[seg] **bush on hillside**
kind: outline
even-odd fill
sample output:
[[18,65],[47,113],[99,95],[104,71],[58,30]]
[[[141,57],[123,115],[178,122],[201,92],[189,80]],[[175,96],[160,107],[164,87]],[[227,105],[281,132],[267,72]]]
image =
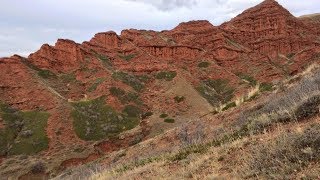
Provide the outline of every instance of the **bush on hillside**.
[[220,79],[213,80],[209,79],[204,81],[196,88],[202,97],[203,96],[211,105],[215,106],[218,106],[225,103],[229,102],[234,96],[234,91],[236,90],[228,85],[228,80]]
[[176,77],[177,73],[174,71],[161,71],[163,72],[159,72],[156,76],[156,79],[163,79],[167,81],[171,81]]
[[72,112],[72,116],[74,120],[73,123],[74,128],[78,137],[84,140],[99,140],[104,139],[108,137],[113,137],[126,130],[132,129],[139,124],[139,119],[135,116],[131,114],[130,107],[127,113],[120,113],[116,112],[113,108],[105,104],[104,97],[99,97],[101,98],[93,99],[94,100],[76,102],[72,103],[74,108]]
[[200,62],[198,65],[199,68],[206,68],[210,66],[210,63],[206,61],[202,61],[204,62]]
[[113,78],[116,79],[117,79],[130,86],[135,90],[139,92],[144,88],[144,84],[136,77],[133,75],[127,74],[129,73],[121,72],[114,72],[112,75]]

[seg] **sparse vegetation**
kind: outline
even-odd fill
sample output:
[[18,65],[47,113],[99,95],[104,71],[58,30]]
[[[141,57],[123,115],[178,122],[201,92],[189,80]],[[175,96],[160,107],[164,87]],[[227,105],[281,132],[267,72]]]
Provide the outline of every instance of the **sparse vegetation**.
[[124,72],[114,72],[112,75],[112,76],[114,79],[118,79],[124,83],[130,86],[135,90],[139,92],[144,88],[144,84],[136,77],[132,75],[128,74]]
[[117,55],[122,59],[126,61],[129,61],[135,57],[135,54],[130,54],[126,55],[122,54]]
[[141,118],[144,119],[145,119],[153,115],[153,112],[149,112],[151,111],[147,112],[146,112],[141,115]]
[[198,65],[199,68],[206,68],[210,66],[210,63],[206,61],[202,61],[204,62],[200,62]]
[[185,100],[185,97],[183,96],[175,96],[174,99],[176,103],[179,103]]
[[97,79],[96,79],[94,83],[89,87],[88,91],[91,92],[95,91],[98,86],[103,83],[106,79],[107,78],[99,78]]
[[177,73],[174,71],[163,71],[156,74],[156,79],[163,79],[167,81],[171,81],[176,77]]
[[117,135],[123,131],[131,129],[135,127],[139,123],[139,119],[128,114],[118,113],[111,108],[111,107],[106,105],[104,101],[104,96],[96,99],[88,101],[83,101],[72,103],[74,109],[72,112],[72,116],[74,120],[73,123],[76,133],[81,139],[88,140],[100,140],[108,137],[112,137]]
[[45,164],[42,162],[38,162],[36,163],[32,166],[31,171],[33,174],[44,173],[45,173],[46,169]]
[[98,55],[97,54],[98,59],[99,59],[103,62],[111,66],[112,66],[112,64],[109,57],[108,57],[104,55],[100,55],[102,54]]
[[150,76],[146,75],[136,75],[136,79],[137,77],[141,82],[146,83],[151,79]]
[[225,111],[229,109],[237,106],[235,102],[231,102],[227,104],[222,110],[223,111]]
[[312,162],[316,162],[320,160],[320,133],[320,124],[314,124],[309,127],[302,133],[287,133],[278,137],[275,141],[255,146],[251,153],[252,157],[247,162],[247,168],[243,172],[244,178],[258,177],[264,179],[291,179],[295,173],[300,171],[304,168],[308,166]]
[[246,98],[244,100],[244,102],[250,102],[256,99],[257,97],[258,99],[259,93],[256,93],[251,96],[252,97]]
[[196,144],[189,146],[180,150],[176,155],[175,153],[172,157],[168,158],[172,161],[180,161],[187,158],[189,156],[187,155],[198,153],[198,154],[202,154],[206,153],[209,147],[207,144]]
[[175,121],[175,120],[171,118],[168,118],[164,119],[164,122],[169,123],[174,123]]
[[129,105],[125,106],[125,107],[123,111],[123,113],[127,115],[128,117],[132,117],[136,118],[140,117],[141,113],[141,110],[137,107],[133,105]]
[[111,87],[109,90],[111,94],[112,95],[118,97],[120,100],[122,96],[123,97],[126,93],[123,89],[116,87]]
[[242,46],[234,41],[230,39],[227,38],[226,41],[227,44],[231,46],[234,46],[235,48],[242,49]]
[[162,113],[164,114],[162,114],[158,117],[163,118],[169,117],[168,116],[168,114]]
[[198,91],[208,102],[214,106],[218,106],[225,103],[230,101],[233,98],[234,94],[234,89],[230,87],[229,88],[228,81],[223,79],[219,79],[213,80],[209,79],[202,82],[197,88]]
[[0,103],[0,114],[6,125],[5,129],[0,129],[0,155],[15,155],[24,154],[28,155],[37,153],[48,148],[48,138],[45,129],[47,125],[47,121],[49,117],[49,114],[45,112],[35,111],[25,111],[25,112],[12,108],[6,104]]
[[131,170],[137,167],[143,166],[150,163],[154,162],[159,161],[163,158],[159,157],[148,157],[150,158],[139,159],[135,161],[134,162],[127,165],[122,166],[119,168],[115,170],[118,173],[122,173],[126,171]]
[[31,63],[31,62],[24,58],[23,60],[22,58],[22,61],[25,65],[31,69],[34,69],[32,70],[37,71],[37,74],[41,77],[45,79],[54,78],[55,78],[58,76],[49,70],[47,69],[41,69]]
[[245,113],[240,117],[242,122],[246,122],[250,131],[255,133],[260,132],[269,127],[275,123],[282,122],[300,121],[306,118],[312,117],[319,112],[318,107],[320,103],[320,89],[318,85],[318,81],[320,80],[320,73],[316,73],[313,77],[308,77],[304,79],[298,84],[290,89],[285,95],[274,95],[274,97],[271,97],[269,102],[265,104],[258,110],[253,113]]
[[236,73],[237,76],[242,79],[249,83],[251,87],[252,86],[253,87],[257,85],[257,83],[258,83],[256,79],[253,79],[255,78],[251,76],[243,73]]
[[39,76],[45,79],[54,78],[57,76],[52,72],[49,70],[47,70],[39,69],[38,74]]
[[260,91],[260,92],[271,91],[273,90],[273,85],[270,83],[269,83],[263,82],[265,83],[261,83],[259,87]]
[[288,53],[286,57],[289,59],[290,59],[295,56],[295,53],[289,53],[289,55]]
[[140,99],[138,94],[134,92],[127,92],[120,88],[115,87],[111,87],[109,91],[110,91],[111,94],[119,99],[122,104],[129,104],[127,103],[133,102],[138,105],[142,105],[143,103],[141,99]]
[[107,55],[97,53],[97,52],[92,49],[91,48],[91,52],[101,61],[106,65],[110,67],[112,66],[112,61],[111,63],[110,57],[106,56]]
[[69,74],[64,74],[60,75],[60,79],[61,78],[63,82],[68,83],[72,83],[77,82],[77,80],[75,74],[71,73]]

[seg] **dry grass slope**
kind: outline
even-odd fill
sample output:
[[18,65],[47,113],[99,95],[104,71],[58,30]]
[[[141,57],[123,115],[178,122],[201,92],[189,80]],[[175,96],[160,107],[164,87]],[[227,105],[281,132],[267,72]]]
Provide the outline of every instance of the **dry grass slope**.
[[229,127],[230,131],[220,131],[217,129],[218,134],[212,139],[207,139],[202,126],[197,126],[195,132],[190,134],[186,125],[179,128],[178,139],[181,143],[179,151],[166,152],[145,158],[138,159],[114,166],[109,166],[106,168],[98,163],[92,165],[81,170],[81,173],[75,173],[75,178],[103,179],[210,179],[214,178],[237,179],[320,179],[319,169],[320,125],[319,111],[320,103],[320,70],[312,70],[312,73],[303,73],[303,77],[299,82],[293,81],[295,85],[288,85],[284,91],[279,90],[277,94],[271,94],[266,101],[248,109],[242,112]]

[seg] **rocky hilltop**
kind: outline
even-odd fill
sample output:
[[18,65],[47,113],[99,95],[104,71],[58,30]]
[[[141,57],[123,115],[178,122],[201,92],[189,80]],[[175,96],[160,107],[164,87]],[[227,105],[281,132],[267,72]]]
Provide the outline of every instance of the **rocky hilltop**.
[[0,177],[27,178],[38,176],[53,177],[65,169],[90,162],[116,151],[127,148],[163,133],[168,130],[180,126],[188,121],[199,121],[203,118],[213,118],[214,116],[271,91],[282,81],[300,73],[313,63],[318,63],[320,56],[320,24],[307,18],[297,18],[274,0],[266,0],[260,4],[245,11],[231,20],[216,27],[206,20],[183,22],[173,29],[159,32],[133,29],[123,30],[119,36],[113,31],[97,33],[91,40],[79,44],[71,40],[60,39],[52,46],[45,44],[37,51],[25,58],[18,55],[0,59],[0,115]]

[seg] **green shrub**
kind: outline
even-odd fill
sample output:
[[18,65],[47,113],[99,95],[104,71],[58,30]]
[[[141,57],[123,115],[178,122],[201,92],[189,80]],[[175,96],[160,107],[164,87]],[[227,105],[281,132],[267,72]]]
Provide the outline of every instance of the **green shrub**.
[[137,118],[140,117],[141,111],[138,107],[131,105],[126,105],[123,111],[124,115],[125,114],[129,117],[133,117]]
[[125,54],[119,54],[118,56],[122,59],[126,61],[129,61],[135,57],[135,54],[123,55]]
[[110,59],[106,56],[102,55],[98,55],[98,57],[101,61],[106,62],[110,62]]
[[89,87],[88,91],[91,92],[97,90],[95,89],[107,79],[105,78],[100,78],[96,79],[94,83]]
[[77,82],[77,80],[75,74],[71,73],[72,74],[64,74],[60,75],[60,77],[64,83],[72,83]]
[[169,117],[168,116],[168,114],[162,113],[164,114],[162,114],[158,117],[163,118]]
[[185,97],[183,96],[175,96],[174,99],[177,103],[179,103],[185,100]]
[[164,71],[157,73],[156,78],[157,79],[163,79],[167,81],[171,81],[172,80],[176,77],[177,73],[174,71]]
[[151,79],[148,75],[136,75],[136,78],[142,82],[146,83],[147,82]]
[[4,129],[0,129],[0,155],[4,155],[6,154],[11,155],[15,155],[24,154],[28,155],[37,153],[48,148],[48,138],[45,129],[47,125],[47,121],[49,117],[49,114],[45,112],[35,111],[27,111],[23,112],[18,110],[12,109],[10,106],[0,103],[0,114],[6,125]]
[[97,58],[108,66],[112,66],[112,63],[109,57],[105,55],[101,54],[99,54],[93,50],[91,49],[92,52]]
[[139,98],[139,94],[138,94],[134,92],[128,92],[126,96],[127,101],[129,102],[133,102],[138,105],[142,105],[143,103],[141,99]]
[[56,76],[54,73],[49,70],[44,70],[40,69],[38,72],[38,75],[41,77],[46,79],[51,78],[55,78]]
[[231,108],[236,107],[236,103],[235,102],[231,102],[227,104],[222,110],[223,111],[225,111]]
[[261,83],[259,88],[260,90],[260,92],[271,91],[273,90],[273,85],[270,83],[269,83],[263,82],[265,83]]
[[254,87],[255,86],[257,85],[257,81],[258,80],[254,79],[255,78],[251,76],[243,73],[236,73],[237,76],[242,79],[248,82],[249,82],[250,86]]
[[204,62],[200,62],[198,65],[199,68],[205,68],[209,67],[210,63],[205,61]]
[[112,95],[118,97],[124,96],[126,93],[123,89],[115,87],[111,87],[109,90]]
[[220,106],[218,105],[226,103],[229,101],[233,98],[235,90],[228,85],[228,80],[220,79],[213,80],[209,79],[204,81],[196,88],[202,97],[203,96],[211,105],[216,106]]
[[142,105],[143,103],[141,99],[140,99],[138,94],[134,92],[128,92],[128,93],[120,88],[115,87],[111,87],[109,91],[110,91],[111,95],[115,96],[115,98],[116,96],[118,100],[119,99],[122,104],[126,104],[132,102],[133,102],[138,105]]
[[175,120],[171,118],[168,118],[164,119],[164,122],[169,123],[174,123],[175,121]]
[[78,137],[84,140],[100,140],[105,138],[117,136],[120,133],[126,130],[132,129],[139,124],[139,119],[134,117],[130,117],[126,114],[121,113],[117,113],[112,107],[106,105],[103,96],[93,100],[87,101],[83,101],[72,103],[74,109],[72,110],[73,124],[74,128]]
[[145,115],[146,116],[152,116],[153,114],[153,113],[149,111],[150,112],[146,112]]
[[112,76],[114,79],[118,79],[124,83],[130,86],[135,90],[139,92],[144,88],[144,84],[136,77],[132,75],[128,74],[124,72],[114,72],[112,75]]
[[142,119],[145,119],[153,115],[153,113],[149,111],[149,112],[144,113],[141,115]]

